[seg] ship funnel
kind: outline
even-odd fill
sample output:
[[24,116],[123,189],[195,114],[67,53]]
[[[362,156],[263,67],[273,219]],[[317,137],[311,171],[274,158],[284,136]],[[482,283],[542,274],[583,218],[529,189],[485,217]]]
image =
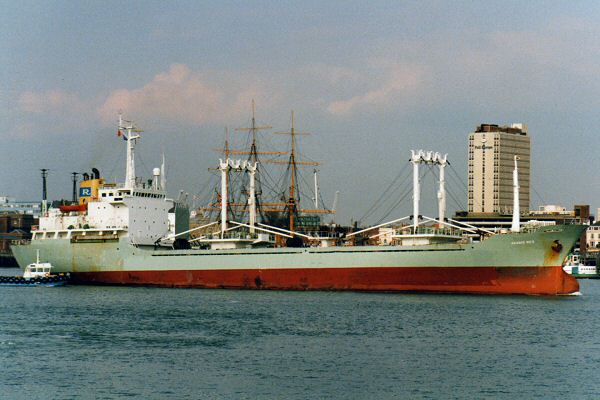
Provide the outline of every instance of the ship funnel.
[[100,179],[100,174],[98,169],[96,168],[92,168],[92,173],[93,179]]
[[88,173],[84,173],[82,174],[83,176],[83,180],[85,181],[89,180],[90,176]]

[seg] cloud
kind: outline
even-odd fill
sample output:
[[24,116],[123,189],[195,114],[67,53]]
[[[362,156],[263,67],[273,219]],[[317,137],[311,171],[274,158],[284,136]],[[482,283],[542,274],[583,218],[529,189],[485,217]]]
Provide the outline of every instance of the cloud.
[[388,77],[382,84],[361,94],[342,100],[331,101],[327,107],[327,111],[334,115],[344,115],[353,111],[358,108],[369,107],[375,107],[386,108],[402,99],[406,99],[411,95],[415,93],[422,84],[424,72],[423,68],[408,65],[398,64],[387,68],[384,74]]
[[9,132],[9,136],[21,138],[32,138],[36,136],[35,133],[36,126],[30,122],[23,122],[18,124]]
[[84,124],[95,118],[93,112],[93,102],[81,99],[77,94],[60,89],[55,89],[46,91],[24,91],[8,104],[8,111],[11,116],[12,126],[6,130],[6,135],[22,138],[36,138],[42,135],[61,135],[73,132],[79,132],[83,129],[90,128]]
[[324,83],[330,86],[345,85],[349,83],[353,84],[362,81],[361,74],[356,70],[348,67],[333,65],[318,63],[301,68],[293,72],[293,76],[300,76],[304,81],[307,79],[318,79],[320,84]]
[[166,121],[173,121],[198,125],[214,123],[226,123],[237,117],[248,114],[250,101],[254,98],[266,102],[267,96],[260,79],[256,77],[228,76],[219,76],[201,72],[192,71],[188,66],[181,64],[173,64],[168,71],[156,75],[151,82],[138,89],[122,89],[114,90],[99,108],[98,113],[104,122],[113,121],[119,110],[131,115],[135,115],[135,119],[146,118],[159,118]]
[[28,113],[41,114],[61,113],[70,110],[75,110],[80,108],[81,102],[77,95],[61,90],[49,90],[51,91],[39,92],[32,92],[30,91],[22,93],[18,99],[18,103],[20,110]]

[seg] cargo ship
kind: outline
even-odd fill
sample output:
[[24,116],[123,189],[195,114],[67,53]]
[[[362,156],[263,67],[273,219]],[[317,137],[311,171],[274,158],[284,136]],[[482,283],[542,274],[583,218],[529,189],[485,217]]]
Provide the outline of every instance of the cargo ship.
[[[13,246],[13,252],[21,267],[33,262],[37,251],[60,273],[69,273],[71,283],[176,287],[293,290],[334,290],[556,295],[571,294],[579,290],[577,280],[563,271],[563,263],[586,227],[578,225],[558,225],[521,228],[518,218],[518,192],[517,188],[513,229],[507,233],[482,232],[473,227],[459,226],[445,218],[445,194],[443,175],[446,157],[434,152],[413,151],[411,161],[415,170],[413,184],[413,215],[350,233],[343,238],[324,237],[298,232],[293,223],[295,205],[292,191],[288,200],[290,224],[284,228],[257,222],[254,177],[257,167],[255,162],[226,159],[220,161],[222,218],[190,230],[188,224],[189,214],[179,201],[168,198],[165,188],[164,167],[153,169],[153,179],[144,182],[135,174],[135,144],[141,137],[133,124],[120,118],[118,132],[127,142],[127,159],[124,184],[107,184],[96,170],[81,183],[79,204],[67,208],[45,210],[30,242]],[[227,219],[227,172],[234,170],[249,176],[249,219],[242,222]],[[440,166],[439,219],[419,215],[420,188],[418,167],[423,164]],[[356,238],[366,236],[368,245],[360,245]],[[372,239],[387,238],[374,245]],[[473,236],[484,236],[486,240],[474,240]],[[201,232],[200,236],[189,237],[194,232]]]

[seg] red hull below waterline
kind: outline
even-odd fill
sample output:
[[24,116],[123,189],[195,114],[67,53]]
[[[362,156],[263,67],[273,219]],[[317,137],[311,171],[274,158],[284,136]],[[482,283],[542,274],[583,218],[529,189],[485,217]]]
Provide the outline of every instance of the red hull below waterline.
[[154,270],[71,273],[72,282],[94,284],[139,285],[170,287],[248,289],[294,290],[327,290],[441,292],[486,294],[523,294],[546,295],[569,294],[579,291],[579,286],[577,280],[563,271],[561,266],[545,267],[389,267],[345,268],[262,269],[216,270]]

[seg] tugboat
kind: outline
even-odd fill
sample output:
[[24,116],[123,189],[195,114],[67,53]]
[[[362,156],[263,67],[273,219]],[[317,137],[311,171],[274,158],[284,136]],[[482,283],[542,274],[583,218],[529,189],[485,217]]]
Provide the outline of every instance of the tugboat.
[[23,276],[0,276],[0,286],[57,286],[66,285],[70,274],[51,274],[52,264],[47,262],[40,262],[39,253],[38,249],[36,253],[37,255],[36,262],[27,265],[23,273]]
[[589,265],[585,263],[580,255],[574,253],[569,256],[564,266],[563,265],[563,270],[567,273],[578,279],[584,278],[593,279],[600,279],[600,272],[597,265]]

